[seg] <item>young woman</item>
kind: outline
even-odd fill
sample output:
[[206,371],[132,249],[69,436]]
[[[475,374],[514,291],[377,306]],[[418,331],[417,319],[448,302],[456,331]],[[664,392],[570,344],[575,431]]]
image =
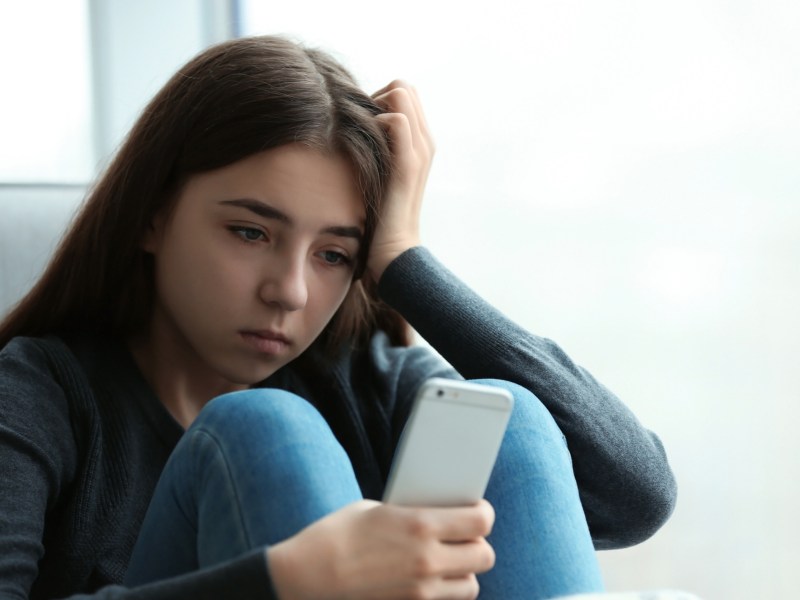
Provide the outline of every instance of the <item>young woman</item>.
[[[434,149],[415,90],[398,81],[368,97],[345,70],[327,55],[272,36],[230,41],[205,51],[177,73],[145,110],[105,175],[100,179],[40,281],[0,326],[0,598],[475,598],[543,598],[602,589],[593,549],[627,546],[648,538],[671,514],[676,489],[661,443],[612,395],[552,342],[528,333],[480,299],[420,245],[418,223],[423,190]],[[516,403],[484,503],[450,508],[402,507],[379,503],[396,444],[417,388],[430,376],[476,379],[511,390]],[[409,342],[408,322],[447,360]]]

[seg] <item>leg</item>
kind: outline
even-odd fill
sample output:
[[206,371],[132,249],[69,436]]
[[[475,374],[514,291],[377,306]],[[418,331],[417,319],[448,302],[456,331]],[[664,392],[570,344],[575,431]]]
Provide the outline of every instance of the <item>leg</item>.
[[155,491],[130,562],[126,583],[132,585],[162,579],[221,562],[256,548],[283,540],[325,515],[361,498],[361,493],[348,458],[321,415],[305,400],[284,391],[262,389],[228,394],[214,399],[201,413],[180,441],[167,463]]
[[480,577],[481,597],[535,600],[583,592],[602,591],[603,586],[598,564],[578,494],[570,457],[564,438],[550,414],[537,398],[520,386],[502,381],[490,380],[476,382],[503,387],[512,392],[516,404],[485,496],[496,509],[496,522],[489,540],[497,554],[496,567]]

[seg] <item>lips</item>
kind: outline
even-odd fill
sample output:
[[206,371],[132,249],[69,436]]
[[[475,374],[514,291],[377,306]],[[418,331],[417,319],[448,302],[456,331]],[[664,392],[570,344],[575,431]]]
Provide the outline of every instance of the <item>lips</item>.
[[240,334],[244,339],[248,343],[258,351],[265,354],[278,354],[285,350],[290,344],[289,339],[280,332],[269,330],[249,330],[247,331],[241,331]]

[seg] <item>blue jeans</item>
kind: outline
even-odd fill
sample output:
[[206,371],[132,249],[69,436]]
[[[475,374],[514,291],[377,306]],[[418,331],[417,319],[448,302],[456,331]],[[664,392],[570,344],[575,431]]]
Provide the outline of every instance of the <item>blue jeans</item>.
[[[285,539],[320,518],[362,497],[349,459],[319,412],[308,402],[288,392],[271,389],[258,389],[219,396],[206,406],[178,444],[166,466],[154,494],[133,553],[125,583],[137,585],[196,570]],[[515,397],[514,410],[485,496],[496,510],[496,521],[489,540],[498,556],[493,570],[479,576],[482,597],[529,600],[602,590],[601,576],[580,501],[565,440],[546,408],[528,391],[514,384],[493,380],[478,382],[507,388]]]

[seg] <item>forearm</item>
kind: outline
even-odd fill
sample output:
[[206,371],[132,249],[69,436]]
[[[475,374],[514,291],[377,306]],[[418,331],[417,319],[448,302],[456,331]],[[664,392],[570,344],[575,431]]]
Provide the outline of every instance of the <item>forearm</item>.
[[131,588],[115,585],[104,587],[92,593],[74,594],[63,600],[182,600],[188,598],[195,600],[217,600],[221,598],[236,600],[277,600],[271,584],[266,563],[264,550],[256,550],[246,555],[222,564],[169,579]]
[[656,435],[644,428],[629,409],[614,395],[574,362],[552,341],[529,333],[488,304],[433,258],[426,249],[419,247],[404,253],[389,266],[380,282],[380,294],[465,378],[501,378],[518,383],[533,392],[551,412],[568,441],[585,511],[597,546],[601,548],[624,546],[639,542],[653,533],[671,513],[675,498],[675,483],[662,446]]

